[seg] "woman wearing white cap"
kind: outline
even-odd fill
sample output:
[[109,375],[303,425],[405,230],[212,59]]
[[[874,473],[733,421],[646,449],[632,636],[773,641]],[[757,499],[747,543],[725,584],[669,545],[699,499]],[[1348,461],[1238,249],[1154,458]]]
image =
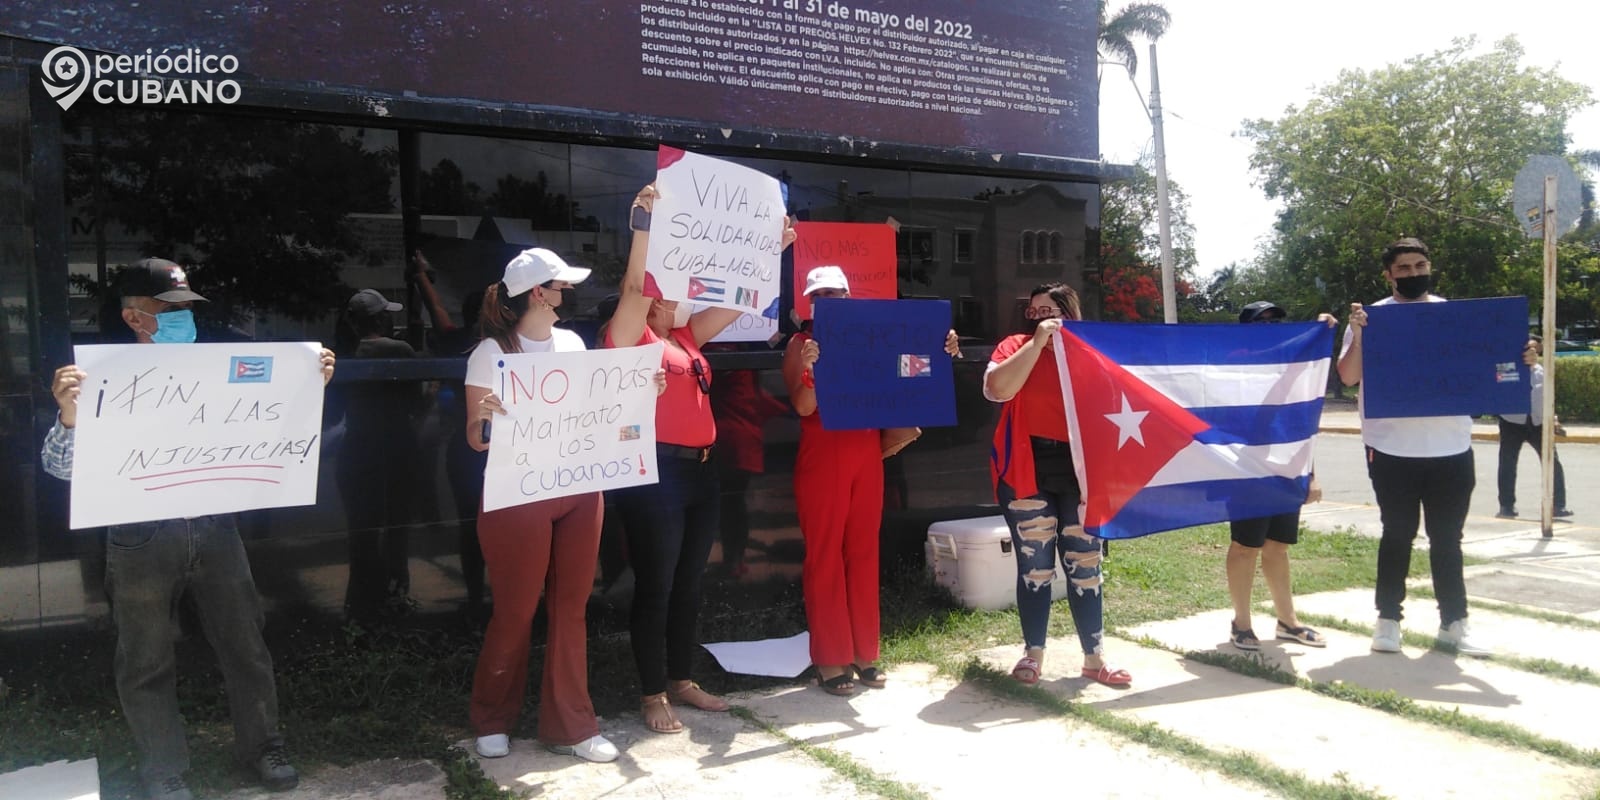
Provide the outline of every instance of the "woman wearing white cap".
[[[538,737],[549,749],[600,763],[617,759],[618,749],[601,735],[587,687],[585,607],[592,588],[602,521],[602,497],[598,491],[479,513],[478,532],[494,594],[493,611],[475,672],[469,713],[479,755],[492,758],[509,754],[509,736],[523,705],[527,678],[530,628],[542,591],[546,600],[548,631],[539,708]],[[524,251],[508,263],[502,280],[486,290],[480,324],[484,337],[469,357],[465,382],[468,442],[475,451],[488,449],[489,421],[506,410],[491,389],[495,362],[502,353],[584,351],[584,345],[577,333],[554,327],[563,290],[587,278],[591,270],[570,266],[550,250],[536,248]]]
[[[719,534],[720,480],[713,454],[717,431],[710,402],[712,373],[700,348],[743,314],[737,307],[710,307],[691,314],[692,307],[662,298],[647,276],[648,226],[636,225],[618,305],[605,333],[605,347],[621,347],[662,342],[667,387],[658,403],[656,418],[658,483],[613,491],[616,506],[622,517],[636,584],[630,614],[630,640],[641,682],[641,711],[646,725],[657,733],[677,733],[685,729],[672,708],[674,703],[714,712],[727,711],[729,704],[700,688],[690,676],[698,641],[697,624],[703,574],[711,549]],[[634,200],[635,217],[647,217],[658,194],[653,186],[645,186]],[[793,227],[786,218],[782,241],[785,248],[794,240]]]
[[[897,451],[887,450],[879,429],[826,430],[818,416],[813,367],[822,355],[818,342],[805,330],[790,339],[782,368],[791,401],[802,422],[794,479],[796,506],[805,547],[802,582],[813,664],[817,667],[821,689],[843,697],[854,693],[857,684],[881,689],[887,677],[875,663],[879,657],[879,536],[884,496],[883,459]],[[839,266],[818,266],[808,273],[804,294],[811,299],[850,297],[848,278]],[[958,337],[951,329],[945,344],[946,352],[959,357]]]

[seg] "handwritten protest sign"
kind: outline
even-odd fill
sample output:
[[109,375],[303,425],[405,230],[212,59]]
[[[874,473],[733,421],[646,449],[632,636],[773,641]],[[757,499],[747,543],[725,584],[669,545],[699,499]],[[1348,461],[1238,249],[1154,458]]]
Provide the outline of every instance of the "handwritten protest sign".
[[780,289],[780,271],[785,210],[782,187],[775,178],[743,166],[662,145],[658,153],[658,171],[655,185],[660,195],[654,203],[646,269],[666,299],[706,305],[738,307],[759,314],[770,311],[775,319]]
[[1528,306],[1525,296],[1487,299],[1367,306],[1369,322],[1363,334],[1362,400],[1365,417],[1371,418],[1527,413],[1530,401],[1529,372],[1521,356],[1527,337]]
[[505,354],[495,363],[494,390],[509,413],[494,420],[486,469],[483,506],[490,511],[530,502],[657,482],[655,421],[657,390],[654,375],[661,365],[663,344],[657,343],[645,346],[580,352],[523,353]]
[[848,281],[852,298],[869,299],[894,299],[897,295],[897,270],[894,229],[887,224],[823,222],[797,222],[795,226],[797,237],[794,247],[794,307],[801,319],[812,319],[811,303],[803,294],[807,276],[814,267],[828,265],[841,267]]
[[813,329],[821,354],[814,368],[818,409],[825,430],[956,425],[953,376],[950,356],[943,351],[951,314],[947,300],[874,300],[822,298],[815,304],[816,314]]
[[75,347],[75,362],[89,376],[82,388],[75,439],[70,511],[72,529],[315,503],[323,396],[319,345],[309,343],[247,344],[180,344],[96,345]]

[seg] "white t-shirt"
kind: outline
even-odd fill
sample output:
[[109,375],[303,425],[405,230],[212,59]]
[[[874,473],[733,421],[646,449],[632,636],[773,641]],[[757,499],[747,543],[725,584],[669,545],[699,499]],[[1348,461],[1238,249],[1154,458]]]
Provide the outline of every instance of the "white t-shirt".
[[[496,340],[486,337],[477,345],[469,356],[464,384],[471,386],[494,389],[493,378],[499,358],[504,352]],[[519,344],[523,353],[560,352],[583,352],[586,348],[580,336],[573,331],[553,327],[551,338],[541,341],[535,341],[518,335]]]
[[[1438,457],[1456,455],[1471,448],[1472,421],[1470,416],[1404,417],[1369,419],[1364,416],[1364,391],[1366,383],[1364,379],[1357,399],[1361,415],[1362,440],[1364,444],[1388,455],[1415,458]],[[1347,326],[1340,354],[1341,360],[1352,346],[1353,334]],[[1367,306],[1377,306],[1399,304],[1392,295]],[[1424,299],[1410,302],[1446,302],[1445,298],[1429,294]]]

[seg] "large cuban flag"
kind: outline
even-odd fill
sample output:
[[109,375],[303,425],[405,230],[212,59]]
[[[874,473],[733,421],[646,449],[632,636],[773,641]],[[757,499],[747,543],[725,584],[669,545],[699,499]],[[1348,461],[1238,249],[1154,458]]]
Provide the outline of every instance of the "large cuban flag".
[[1059,332],[1054,350],[1064,391],[1075,467],[1084,498],[1079,514],[1086,531],[1105,538],[1128,538],[1201,524],[1295,511],[1306,499],[1312,465],[1312,439],[1318,428],[1333,344],[1333,331],[1323,323],[1207,325],[1145,325],[1121,323],[1069,322]]

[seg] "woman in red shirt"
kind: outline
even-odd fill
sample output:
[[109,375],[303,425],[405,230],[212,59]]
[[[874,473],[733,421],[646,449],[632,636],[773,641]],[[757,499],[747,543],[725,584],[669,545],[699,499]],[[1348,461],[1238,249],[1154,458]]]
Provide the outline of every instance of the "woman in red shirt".
[[[729,704],[703,690],[690,677],[693,658],[698,645],[697,622],[704,569],[719,531],[720,494],[718,469],[712,455],[717,433],[710,402],[712,373],[700,348],[744,313],[733,307],[711,307],[690,315],[691,306],[663,299],[647,277],[648,229],[635,228],[618,306],[606,329],[604,345],[611,348],[662,342],[667,388],[658,401],[656,418],[658,482],[612,492],[622,518],[636,583],[630,614],[630,640],[642,688],[641,711],[647,726],[658,733],[676,733],[684,730],[671,705],[689,705],[707,711],[727,711]],[[653,186],[643,188],[633,203],[648,214],[658,193]],[[787,247],[794,239],[793,229],[786,219],[782,246]]]
[[1057,556],[1069,579],[1068,602],[1084,654],[1083,676],[1107,685],[1124,686],[1132,682],[1128,671],[1107,668],[1102,655],[1103,619],[1100,539],[1083,531],[1078,518],[1081,494],[1073,468],[1064,402],[1052,340],[1063,319],[1081,319],[1077,292],[1063,283],[1050,283],[1033,289],[1025,315],[1032,330],[1002,339],[992,355],[983,382],[985,398],[1003,404],[991,454],[991,472],[997,500],[1010,529],[1018,568],[1017,601],[1027,651],[1011,672],[1014,679],[1026,684],[1036,683],[1041,675]]
[[[805,547],[802,581],[812,660],[818,671],[821,688],[833,695],[853,695],[856,682],[875,689],[884,686],[887,678],[875,664],[879,656],[879,538],[884,498],[883,440],[879,429],[826,430],[819,419],[812,368],[821,356],[819,345],[806,330],[789,339],[783,369],[790,399],[801,419],[801,437],[794,478],[796,506]],[[809,272],[804,294],[814,299],[850,296],[847,278],[838,266],[818,266]],[[951,329],[944,344],[947,354],[960,355],[956,333]]]

